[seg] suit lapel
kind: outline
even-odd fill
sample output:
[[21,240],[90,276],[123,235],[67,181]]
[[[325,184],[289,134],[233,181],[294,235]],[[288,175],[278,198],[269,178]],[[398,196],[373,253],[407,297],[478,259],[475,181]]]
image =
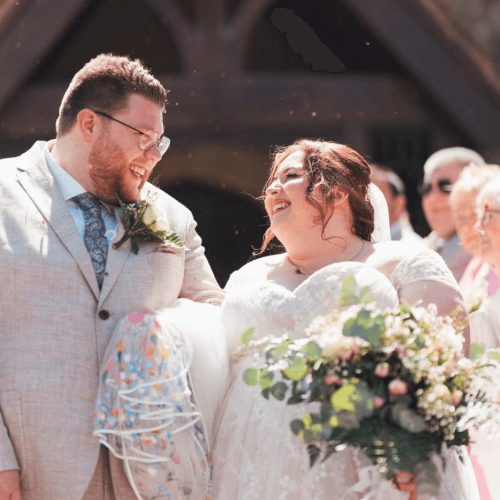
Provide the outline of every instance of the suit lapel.
[[28,152],[33,154],[27,168],[21,167],[18,171],[18,178],[20,183],[33,202],[73,257],[97,299],[100,293],[90,257],[80,235],[57,183],[47,166],[43,153],[43,144],[38,143]]

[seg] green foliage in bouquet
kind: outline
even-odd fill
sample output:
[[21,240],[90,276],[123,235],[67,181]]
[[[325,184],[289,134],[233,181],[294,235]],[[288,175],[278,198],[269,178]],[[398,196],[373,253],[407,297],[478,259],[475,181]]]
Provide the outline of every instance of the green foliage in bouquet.
[[[394,479],[400,469],[416,474],[418,492],[438,495],[439,477],[435,464],[430,458],[433,452],[440,454],[444,444],[450,447],[469,443],[467,427],[473,420],[469,413],[474,405],[484,406],[487,402],[486,394],[475,386],[475,380],[486,376],[483,371],[499,357],[498,352],[486,357],[475,347],[476,361],[467,360],[462,353],[463,338],[456,330],[461,326],[458,317],[439,317],[435,306],[431,305],[426,308],[413,308],[403,305],[386,311],[376,311],[366,287],[358,295],[355,277],[349,277],[344,281],[336,312],[314,319],[302,338],[293,341],[287,338],[252,341],[253,330],[248,330],[243,337],[244,348],[259,347],[262,364],[246,370],[243,377],[247,385],[260,387],[264,398],[272,397],[290,404],[312,403],[305,407],[304,416],[291,422],[291,431],[306,444],[312,467],[319,458],[324,460],[347,445],[361,448],[387,479]],[[490,418],[485,413],[475,412],[477,420]]]

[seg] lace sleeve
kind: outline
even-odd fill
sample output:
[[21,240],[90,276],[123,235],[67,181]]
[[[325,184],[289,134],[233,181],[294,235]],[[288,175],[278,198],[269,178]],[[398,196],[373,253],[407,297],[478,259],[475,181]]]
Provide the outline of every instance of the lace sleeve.
[[419,252],[409,257],[402,259],[395,268],[390,277],[391,281],[398,292],[406,285],[420,281],[435,281],[447,286],[460,294],[460,289],[453,275],[440,255],[434,251],[429,249],[421,249]]

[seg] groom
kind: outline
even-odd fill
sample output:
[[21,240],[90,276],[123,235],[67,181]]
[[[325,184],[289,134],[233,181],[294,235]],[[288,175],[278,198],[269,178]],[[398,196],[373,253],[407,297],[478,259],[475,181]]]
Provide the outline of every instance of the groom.
[[[219,305],[223,296],[206,259],[191,213],[182,205],[146,181],[171,142],[162,135],[167,90],[137,61],[110,55],[99,55],[76,74],[63,97],[56,126],[57,138],[49,142],[38,142],[22,156],[0,161],[0,311],[0,500],[98,500],[135,499],[126,479],[121,462],[109,454],[93,435],[93,411],[99,383],[99,369],[110,337],[117,323],[124,315],[144,309],[155,310],[169,306],[180,297]],[[149,193],[168,227],[184,242],[183,248],[152,241],[138,241],[139,253],[133,252],[130,240],[117,248],[112,245],[126,233],[116,195],[126,204],[146,198]]]

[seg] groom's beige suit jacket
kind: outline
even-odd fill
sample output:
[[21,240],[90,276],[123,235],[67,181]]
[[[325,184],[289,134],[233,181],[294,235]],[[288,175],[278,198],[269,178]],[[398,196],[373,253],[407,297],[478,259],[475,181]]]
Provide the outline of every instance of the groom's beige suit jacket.
[[[163,210],[170,230],[175,231],[185,243],[185,249],[172,253],[158,243],[141,242],[138,255],[133,254],[129,241],[118,249],[109,248],[105,279],[100,292],[90,258],[57,183],[47,167],[43,153],[45,142],[37,142],[29,151],[19,157],[0,161],[0,470],[20,468],[22,500],[79,500],[83,495],[95,469],[100,446],[93,434],[93,412],[99,381],[99,368],[110,337],[118,321],[126,314],[146,308],[154,310],[170,306],[179,296],[201,302],[220,303],[223,297],[206,259],[191,213],[182,205],[163,192],[150,185],[145,186],[143,196],[149,191],[157,193],[156,205]],[[120,220],[119,239],[124,230]]]

